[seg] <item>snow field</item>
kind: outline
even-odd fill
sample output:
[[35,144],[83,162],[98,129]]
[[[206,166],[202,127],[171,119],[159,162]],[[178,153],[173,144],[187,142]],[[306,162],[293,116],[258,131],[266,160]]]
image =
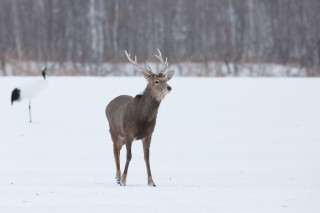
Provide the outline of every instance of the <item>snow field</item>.
[[[151,167],[156,188],[148,187],[141,142],[134,142],[132,151],[133,157],[129,168],[126,188],[118,186],[115,181],[115,168],[111,141],[104,112],[106,104],[114,97],[121,94],[136,95],[144,90],[146,83],[142,77],[114,77],[106,78],[84,77],[49,77],[49,86],[32,102],[34,123],[28,124],[28,101],[10,105],[10,95],[13,88],[35,78],[19,77],[0,77],[0,212],[69,212],[178,212],[304,212],[320,212],[320,112],[319,79],[293,78],[174,78],[169,82],[173,89],[161,104],[156,127],[151,146]],[[121,167],[125,166],[125,146],[121,153]]]

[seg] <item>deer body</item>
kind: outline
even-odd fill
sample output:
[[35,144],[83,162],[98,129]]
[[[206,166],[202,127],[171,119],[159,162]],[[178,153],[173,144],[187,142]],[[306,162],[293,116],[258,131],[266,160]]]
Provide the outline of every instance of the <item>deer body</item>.
[[[116,177],[117,183],[123,186],[126,184],[126,180],[128,167],[132,157],[131,148],[133,140],[142,140],[144,152],[144,157],[146,165],[148,178],[148,186],[155,186],[151,172],[149,158],[149,149],[153,132],[156,124],[158,109],[162,100],[166,94],[170,92],[171,88],[167,83],[173,75],[173,71],[170,71],[164,75],[164,70],[158,75],[154,74],[150,69],[146,69],[142,68],[142,73],[147,80],[148,84],[143,94],[134,96],[122,95],[115,98],[106,106],[106,114],[109,124],[110,132],[113,143],[113,148],[116,167]],[[125,168],[122,175],[120,169],[120,151],[123,145],[125,145],[127,152]],[[138,66],[136,61],[131,60],[130,56],[126,53],[129,60],[133,63]],[[169,66],[166,62],[165,67]],[[159,50],[160,57],[162,56]]]
[[[134,98],[130,96],[123,95],[117,97],[111,101],[108,105],[106,109],[106,113],[108,120],[111,134],[116,134],[114,135],[121,138],[125,138],[131,141],[135,140],[141,140],[147,136],[151,136],[154,129],[156,123],[157,113],[160,103],[151,99],[151,98],[146,95],[138,95]],[[145,105],[149,105],[149,107],[142,108],[142,106],[147,106]]]

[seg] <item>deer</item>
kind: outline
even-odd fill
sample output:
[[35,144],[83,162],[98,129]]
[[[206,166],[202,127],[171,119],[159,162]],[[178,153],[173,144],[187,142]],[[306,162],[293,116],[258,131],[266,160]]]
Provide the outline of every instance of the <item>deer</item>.
[[[132,158],[132,154],[131,149],[133,141],[142,140],[144,156],[146,167],[148,180],[148,184],[151,188],[156,186],[153,180],[151,171],[149,158],[150,154],[150,146],[153,132],[155,128],[158,111],[161,102],[164,98],[172,89],[167,82],[173,77],[174,71],[166,71],[169,65],[167,58],[163,60],[160,50],[158,48],[158,55],[154,56],[161,62],[162,66],[158,74],[154,73],[146,60],[147,67],[144,67],[138,64],[136,55],[134,61],[125,49],[126,56],[129,62],[136,66],[142,73],[142,74],[148,83],[143,93],[139,94],[134,97],[127,95],[122,95],[118,96],[109,102],[105,111],[109,126],[109,130],[113,144],[113,151],[116,167],[116,182],[121,186],[126,186],[127,175],[130,162]],[[126,149],[126,161],[123,173],[121,176],[120,163],[120,154],[121,148],[125,145]]]

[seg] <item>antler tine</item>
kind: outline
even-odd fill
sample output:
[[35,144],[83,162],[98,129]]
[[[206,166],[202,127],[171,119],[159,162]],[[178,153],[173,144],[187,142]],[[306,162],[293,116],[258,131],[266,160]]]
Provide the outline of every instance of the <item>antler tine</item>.
[[152,70],[147,60],[146,59],[146,63],[147,65],[149,70]]
[[165,70],[168,68],[169,64],[167,61],[167,56],[165,61],[164,61],[161,54],[161,51],[157,48],[159,55],[155,55],[156,59],[157,57],[163,65],[163,66],[159,72],[159,74],[164,74]]
[[150,71],[149,69],[148,71],[148,69],[141,66],[137,63],[137,58],[135,55],[135,60],[132,60],[130,56],[130,52],[128,55],[128,53],[125,49],[125,52],[126,56],[129,61],[130,62],[136,66],[138,68],[144,71],[152,72],[150,68],[149,66]]

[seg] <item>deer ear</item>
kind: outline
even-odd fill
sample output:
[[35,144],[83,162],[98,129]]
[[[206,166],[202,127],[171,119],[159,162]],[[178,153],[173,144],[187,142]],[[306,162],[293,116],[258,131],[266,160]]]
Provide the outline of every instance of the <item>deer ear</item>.
[[150,81],[152,74],[148,72],[144,71],[142,71],[143,76],[144,76],[147,81]]
[[169,71],[165,73],[165,77],[167,80],[168,81],[172,78],[174,74],[174,70],[170,70],[172,71]]

